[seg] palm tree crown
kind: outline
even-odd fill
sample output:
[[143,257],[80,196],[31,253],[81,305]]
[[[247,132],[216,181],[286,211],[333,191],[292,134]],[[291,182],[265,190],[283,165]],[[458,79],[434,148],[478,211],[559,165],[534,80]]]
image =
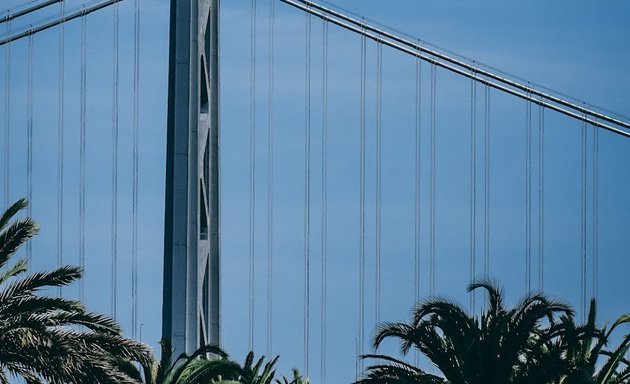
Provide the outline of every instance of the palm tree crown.
[[15,215],[27,206],[26,200],[21,199],[7,209],[0,218],[0,383],[8,383],[8,375],[21,377],[28,383],[137,383],[140,377],[134,377],[129,368],[130,361],[149,361],[151,354],[149,347],[124,337],[120,328],[112,318],[89,312],[79,301],[42,295],[41,291],[46,288],[66,286],[83,276],[79,267],[66,266],[49,271],[24,275],[27,270],[27,260],[22,258],[10,263],[19,248],[38,232],[37,224],[30,218],[14,219]]
[[[618,318],[609,329],[605,326],[600,329],[596,323],[596,301],[592,299],[590,304],[588,316],[586,323],[578,326],[572,316],[563,318],[564,333],[574,335],[573,339],[577,339],[576,343],[564,342],[563,344],[568,362],[572,368],[570,373],[558,381],[559,384],[630,384],[630,363],[625,356],[630,347],[630,334],[626,334],[616,348],[610,349],[606,347],[611,341],[612,335],[616,328],[625,323],[630,323],[630,314],[626,314]],[[586,337],[578,337],[581,333]]]
[[377,383],[435,383],[480,384],[494,383],[499,384],[553,383],[555,379],[566,373],[568,368],[561,354],[557,354],[556,341],[561,332],[552,326],[559,322],[562,315],[572,315],[572,309],[565,303],[551,299],[540,294],[529,294],[515,308],[507,308],[504,303],[502,291],[494,283],[482,281],[469,285],[468,292],[483,288],[487,294],[487,308],[480,317],[471,316],[457,304],[442,298],[433,298],[421,304],[415,309],[411,323],[386,323],[379,328],[374,343],[375,349],[386,339],[393,337],[400,339],[402,352],[406,354],[413,348],[417,349],[441,372],[442,376],[433,375],[395,358],[379,355],[369,355],[368,358],[380,358],[384,362],[369,367],[364,378],[357,382],[362,384]]
[[[165,339],[160,342],[161,348],[161,354],[160,361],[153,361],[143,365],[144,381],[145,384],[203,384],[219,382],[225,380],[239,377],[242,371],[240,365],[228,360],[228,355],[221,348],[211,345],[202,346],[190,356],[185,353],[180,354],[176,359],[173,359],[173,349],[170,340]],[[215,359],[206,358],[209,354],[215,356]]]

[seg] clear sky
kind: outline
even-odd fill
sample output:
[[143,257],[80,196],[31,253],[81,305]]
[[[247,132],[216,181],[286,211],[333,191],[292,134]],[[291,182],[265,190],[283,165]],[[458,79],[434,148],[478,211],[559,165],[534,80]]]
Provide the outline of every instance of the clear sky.
[[[333,4],[371,20],[507,73],[623,115],[630,115],[630,49],[629,3],[621,1],[590,2],[416,1],[334,0]],[[283,373],[293,366],[303,369],[305,15],[276,1],[274,128],[274,243],[273,354],[280,354]],[[354,379],[355,343],[358,330],[360,51],[360,38],[331,25],[329,30],[328,287],[328,324],[327,383],[348,382]],[[222,0],[221,36],[223,331],[224,348],[238,360],[247,352],[249,229],[250,0]],[[381,321],[406,321],[413,303],[415,60],[383,48],[382,130]],[[162,224],[168,42],[168,1],[142,0],[141,93],[140,318],[143,340],[155,344],[160,335]],[[436,108],[436,291],[468,307],[469,300],[464,291],[469,276],[470,234],[470,82],[438,69]],[[92,309],[110,312],[111,162],[112,10],[104,10],[88,18],[88,182],[86,300]],[[490,271],[503,285],[512,303],[525,292],[525,102],[491,92]],[[545,114],[545,216],[544,229],[545,291],[580,306],[581,192],[580,124],[550,112]],[[611,320],[629,308],[630,239],[624,234],[630,226],[629,140],[602,131],[599,136],[599,278],[600,320]],[[56,261],[57,208],[58,28],[34,38],[34,116],[35,140],[33,216],[42,224],[42,233],[33,246],[35,268],[51,267]],[[269,1],[257,0],[256,99],[257,142],[255,349],[257,355],[266,354],[267,210],[268,49]],[[313,18],[311,81],[311,319],[309,375],[320,383],[321,225],[322,23]],[[121,2],[121,114],[119,222],[119,320],[129,329],[131,111],[132,0]],[[66,26],[66,130],[64,192],[64,262],[78,263],[78,137],[80,21]],[[376,44],[367,42],[366,139],[366,353],[375,327],[376,183]],[[11,45],[11,199],[25,194],[25,156],[27,40]],[[420,298],[428,296],[430,65],[422,64],[422,133]],[[484,249],[483,87],[477,86],[478,184],[476,238],[477,271],[482,271]],[[532,228],[533,288],[538,284],[538,145],[533,146]],[[588,131],[588,295],[592,294],[592,133]],[[0,94],[5,101],[6,49],[0,47]],[[533,138],[538,139],[538,108],[533,108]],[[394,352],[396,345],[386,345],[385,352]],[[5,9],[22,2],[10,0]],[[80,1],[67,1],[69,9]]]

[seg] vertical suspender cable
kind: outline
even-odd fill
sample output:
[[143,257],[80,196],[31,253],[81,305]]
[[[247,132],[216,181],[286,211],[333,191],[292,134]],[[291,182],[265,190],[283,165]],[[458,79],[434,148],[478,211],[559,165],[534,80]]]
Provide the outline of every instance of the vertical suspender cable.
[[[471,129],[470,143],[471,147],[470,152],[471,159],[470,164],[470,219],[469,228],[470,264],[469,268],[470,274],[469,279],[471,283],[474,281],[476,272],[476,176],[477,168],[476,170],[477,153],[476,142],[477,138],[476,127],[476,81],[471,79],[471,87],[470,91],[471,105],[470,119]],[[475,291],[470,291],[470,310],[473,314],[475,307]]]
[[415,105],[415,141],[414,194],[414,292],[413,305],[415,306],[419,302],[420,280],[420,197],[421,153],[421,69],[422,61],[417,58],[416,63]]
[[382,44],[377,43],[377,91],[376,95],[377,99],[376,114],[376,235],[376,255],[375,278],[375,319],[377,326],[380,322],[381,302],[381,250],[382,246],[381,237],[382,218],[381,211],[382,185],[382,92]]
[[539,169],[538,173],[539,179],[539,221],[538,230],[539,228],[538,241],[539,251],[538,264],[539,276],[538,287],[539,291],[543,291],[544,287],[544,181],[544,161],[545,157],[544,150],[544,106],[539,106],[539,141],[538,145],[539,157]]
[[587,127],[585,121],[582,124],[582,132],[580,144],[581,146],[581,158],[582,168],[580,174],[580,180],[582,184],[580,199],[580,251],[581,258],[580,263],[580,307],[583,322],[586,317],[587,305],[586,292],[586,203],[586,141]]
[[431,69],[431,136],[431,163],[430,186],[430,280],[430,295],[435,295],[436,277],[435,278],[436,266],[435,252],[436,246],[436,234],[435,219],[436,209],[435,205],[436,173],[436,96],[436,64],[432,62]]
[[[30,203],[27,208],[27,213],[29,217],[32,217],[33,178],[32,171],[33,173],[33,34],[31,33],[28,37],[28,46],[27,91],[27,198]],[[27,242],[27,258],[30,265],[32,260],[32,242]]]
[[[65,116],[64,112],[65,102],[65,24],[61,23],[59,33],[59,91],[58,111],[57,160],[57,189],[57,247],[56,251],[57,261],[57,267],[61,266],[63,262],[62,258],[63,248],[63,213],[64,209],[63,205],[64,201],[64,142]],[[65,2],[60,2],[60,9],[61,17],[65,18]],[[61,295],[61,286],[58,291]]]
[[[4,106],[5,110],[4,127],[4,183],[3,187],[4,193],[4,201],[5,207],[9,207],[9,191],[10,169],[10,133],[11,113],[10,109],[11,91],[11,43],[5,45],[5,95]],[[6,23],[7,36],[11,36],[11,20]]]
[[484,107],[484,170],[484,242],[484,278],[488,280],[490,273],[490,87],[486,84],[484,94],[485,98]]
[[320,339],[321,351],[320,361],[321,367],[321,380],[322,384],[326,384],[327,354],[327,262],[328,210],[328,191],[327,187],[328,183],[328,167],[327,163],[328,155],[328,56],[328,23],[325,19],[323,23],[322,52],[323,63],[322,70],[322,136],[321,159],[322,164],[321,177],[321,196],[322,200],[321,205],[322,212],[321,233],[321,285],[322,289],[321,294],[321,311],[320,315],[321,331],[321,341]]
[[113,81],[112,104],[112,195],[111,218],[111,297],[111,309],[112,317],[116,318],[117,312],[117,249],[118,245],[117,236],[118,212],[118,144],[119,128],[118,124],[119,90],[119,24],[119,3],[114,4],[113,27]]
[[592,251],[593,255],[592,278],[592,282],[593,290],[592,295],[595,300],[598,300],[599,283],[599,251],[599,234],[598,236],[599,228],[599,129],[593,125],[593,147],[592,151],[593,161],[593,175],[592,218],[593,222],[592,227]]
[[[364,309],[365,305],[365,213],[365,146],[366,138],[365,139],[366,108],[366,36],[361,36],[361,43],[360,96],[360,218],[359,223],[360,227],[359,254],[359,337],[358,344],[359,354],[363,356],[364,350],[364,317],[365,313]],[[358,370],[363,372],[363,361],[359,359],[358,366]]]
[[[414,194],[414,301],[413,303],[414,307],[419,304],[420,282],[420,204],[421,192],[420,188],[421,170],[421,86],[422,62],[418,57],[416,60],[415,105],[415,141]],[[414,359],[416,367],[419,363],[419,354],[416,349],[414,352]]]
[[270,0],[269,17],[269,56],[268,75],[269,79],[268,98],[268,166],[267,172],[268,186],[267,203],[268,207],[267,224],[268,231],[267,244],[268,265],[267,266],[268,277],[267,284],[267,356],[271,356],[272,352],[273,332],[273,264],[274,214],[273,206],[274,186],[274,101],[274,83],[275,67],[274,54],[275,10],[275,0]]
[[311,121],[311,21],[312,21],[310,13],[306,13],[306,20],[305,63],[305,110],[304,173],[304,268],[304,364],[306,377],[309,371],[310,319],[310,174],[311,170],[310,159]]
[[[81,20],[81,60],[80,65],[81,69],[80,86],[80,130],[79,177],[79,245],[79,265],[83,270],[85,267],[85,166],[86,144],[86,101],[87,95],[86,91],[87,73],[86,35],[87,17],[83,16]],[[80,300],[84,302],[85,279],[80,279]]]
[[539,207],[538,244],[539,248],[538,255],[538,264],[539,275],[538,288],[541,293],[544,289],[544,222],[545,216],[544,212],[545,194],[544,195],[545,181],[544,175],[545,169],[545,149],[544,145],[545,137],[545,132],[544,128],[545,120],[545,108],[541,105],[539,108],[539,141],[538,145],[539,155],[539,164],[538,179],[539,189]]
[[255,181],[255,159],[256,155],[255,151],[256,147],[255,143],[256,121],[256,31],[257,27],[256,14],[256,0],[252,0],[251,4],[251,8],[250,65],[250,144],[250,183],[249,222],[250,226],[249,241],[249,315],[249,331],[248,340],[249,350],[253,350],[254,346],[254,304],[255,274],[254,269],[255,257],[255,221],[256,205],[255,192],[256,188]]
[[140,59],[140,0],[135,0],[134,5],[134,53],[133,57],[134,61],[133,86],[133,132],[132,143],[133,151],[132,202],[132,338],[136,337],[138,325],[138,218],[139,170],[139,105]]
[[526,103],[526,116],[525,139],[526,143],[525,158],[525,176],[526,180],[525,193],[526,197],[525,228],[525,252],[526,256],[525,277],[526,292],[530,292],[531,288],[531,189],[531,149],[532,145],[531,124],[531,103],[528,99]]

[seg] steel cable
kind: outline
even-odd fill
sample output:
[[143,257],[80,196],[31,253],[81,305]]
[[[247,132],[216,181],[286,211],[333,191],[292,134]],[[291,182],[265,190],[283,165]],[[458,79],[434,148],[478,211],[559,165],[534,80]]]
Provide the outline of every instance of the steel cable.
[[321,207],[322,211],[321,234],[321,309],[320,317],[321,329],[321,337],[320,342],[321,354],[320,358],[321,372],[321,380],[322,384],[326,384],[327,354],[327,290],[328,224],[328,166],[327,162],[328,158],[328,41],[329,37],[328,32],[328,24],[325,20],[323,23],[322,54],[323,61],[322,70],[322,136],[321,159],[322,168],[321,171]]
[[[365,186],[366,140],[366,123],[366,71],[366,37],[362,35],[361,40],[360,87],[360,181],[360,203],[359,234],[360,238],[359,243],[359,336],[358,345],[359,355],[363,355],[364,351],[364,347],[365,301]],[[358,366],[358,370],[363,372],[363,361],[359,359]]]
[[[475,79],[482,83],[537,104],[541,103],[540,99],[535,99],[533,96],[548,100],[543,104],[550,108],[578,120],[586,120],[591,124],[630,138],[630,133],[599,122],[594,119],[600,119],[625,128],[630,128],[630,123],[586,108],[575,103],[534,88],[528,81],[526,85],[515,80],[511,80],[503,74],[496,74],[437,51],[369,24],[365,19],[356,19],[318,4],[309,0],[280,0],[285,3],[321,18],[327,18],[333,23],[343,28],[368,37],[372,40],[381,42],[386,45],[429,62],[450,71],[471,78],[471,71],[475,71],[478,75]],[[593,117],[587,119],[584,114]]]
[[274,54],[275,34],[275,0],[270,0],[269,17],[269,63],[268,68],[269,72],[268,105],[268,167],[267,171],[268,185],[268,198],[267,202],[268,206],[267,225],[268,230],[267,247],[268,262],[267,271],[267,355],[272,356],[273,338],[273,263],[274,217],[274,112],[274,93],[275,59]]
[[431,69],[431,139],[431,148],[430,152],[431,160],[430,189],[430,274],[430,294],[431,296],[435,295],[436,277],[436,260],[435,256],[436,244],[436,208],[435,206],[436,198],[435,194],[436,190],[436,80],[436,65],[432,62]]
[[[414,170],[415,174],[414,179],[414,299],[413,306],[418,305],[420,298],[420,242],[421,238],[420,231],[420,205],[421,191],[420,189],[421,169],[421,87],[422,61],[417,58],[416,65],[415,98],[415,163]],[[415,366],[419,365],[419,354],[417,350],[414,353]]]
[[[30,203],[27,208],[27,213],[28,217],[32,217],[33,179],[33,35],[31,34],[28,38],[27,91],[27,198]],[[32,242],[28,241],[27,244],[27,259],[30,266],[32,262]],[[62,291],[60,287],[58,291]]]
[[[57,247],[56,251],[57,263],[57,267],[61,267],[63,260],[63,232],[64,222],[63,218],[64,206],[64,141],[65,119],[65,24],[61,24],[59,32],[59,54],[58,58],[59,62],[58,87],[59,96],[58,107],[57,156]],[[60,18],[65,18],[65,2],[60,2]],[[61,287],[59,287],[58,292],[61,296]]]
[[34,35],[44,31],[92,13],[108,7],[124,0],[96,0],[88,7],[84,6],[75,8],[62,17],[54,18],[49,17],[39,21],[42,24],[34,25],[30,25],[29,28],[22,28],[20,32],[0,38],[0,46],[28,37],[28,35],[32,34]]
[[[477,96],[476,87],[476,83],[473,79],[471,83],[470,95],[471,103],[470,122],[471,126],[470,137],[470,157],[470,207],[469,240],[470,252],[469,269],[470,273],[469,280],[471,284],[474,281],[476,272],[476,189],[477,169],[476,165],[477,159],[477,152],[476,141],[477,137],[476,128],[476,100]],[[474,314],[475,304],[475,291],[470,291],[470,311]]]
[[544,230],[545,210],[544,212],[545,204],[545,177],[544,179],[545,165],[545,108],[540,105],[539,110],[539,170],[538,174],[539,178],[539,229],[538,239],[539,251],[539,284],[538,288],[541,293],[544,289]]
[[132,293],[132,338],[136,337],[138,325],[138,214],[139,176],[139,110],[140,100],[139,93],[140,71],[140,0],[135,0],[134,5],[134,35],[133,76],[133,135],[132,140],[133,154],[132,165],[133,169],[132,182]]
[[113,68],[112,110],[112,194],[111,217],[111,298],[111,310],[112,316],[115,320],[117,316],[117,289],[118,241],[117,237],[118,233],[117,229],[118,223],[118,171],[119,141],[119,118],[118,114],[119,108],[119,4],[114,5],[113,22],[113,44],[112,48]]
[[[11,104],[10,102],[11,98],[11,45],[10,43],[5,46],[5,91],[4,110],[5,108],[4,125],[4,183],[3,187],[4,193],[4,201],[5,207],[9,207],[10,195],[9,197],[10,166],[10,136],[11,112],[10,108]],[[9,21],[6,25],[7,35],[11,36],[11,22]]]
[[376,205],[376,229],[375,233],[376,243],[375,257],[376,255],[375,276],[375,323],[377,327],[380,322],[381,306],[381,253],[382,243],[381,239],[382,223],[381,203],[382,195],[382,102],[382,45],[377,43],[377,59],[376,108]]
[[531,104],[528,100],[526,103],[526,115],[525,140],[526,144],[525,157],[525,176],[526,180],[525,191],[525,198],[526,202],[525,207],[526,210],[525,215],[525,253],[526,257],[525,274],[525,278],[526,292],[531,292],[531,286],[532,263],[531,250],[532,239],[531,234],[531,220],[532,212],[531,208],[532,202],[531,194],[532,190],[531,185],[532,181],[531,162],[532,135],[531,128]]
[[17,18],[19,18],[40,10],[49,6],[64,1],[62,0],[47,0],[38,4],[28,7],[27,6],[34,3],[39,0],[32,0],[32,1],[22,4],[19,7],[23,9],[6,9],[4,13],[7,15],[1,18],[0,19],[0,23],[9,22]]
[[593,125],[593,147],[592,151],[593,161],[593,184],[592,221],[593,219],[592,234],[592,256],[593,260],[592,273],[593,296],[597,301],[599,297],[599,130]]
[[[87,17],[81,18],[81,45],[80,49],[81,53],[80,68],[81,75],[80,82],[80,136],[79,169],[79,263],[80,268],[85,270],[85,199],[86,195],[85,180],[86,173],[85,170],[86,146],[86,115],[87,89],[86,85],[87,81],[87,60],[86,39]],[[84,301],[85,287],[84,279],[80,279],[80,292],[79,296],[81,301]]]
[[488,279],[490,275],[490,148],[490,87],[486,85],[484,91],[484,144],[484,244],[484,278]]
[[311,165],[310,161],[311,121],[311,32],[312,28],[311,23],[311,16],[308,12],[306,15],[305,52],[305,111],[304,158],[304,364],[306,377],[309,372],[310,330],[310,194],[311,190],[310,183]]
[[587,219],[586,214],[587,204],[586,200],[587,166],[586,152],[587,132],[587,126],[584,121],[582,124],[582,132],[580,144],[581,148],[581,162],[582,168],[580,174],[581,189],[580,200],[580,253],[581,257],[580,264],[580,305],[582,321],[586,318],[587,306],[588,306],[586,296],[586,272],[587,268],[586,263],[587,258],[586,251],[587,240],[586,237]]
[[256,12],[256,0],[252,0],[251,4],[250,57],[250,135],[250,169],[249,224],[250,224],[249,243],[249,326],[248,345],[250,350],[254,350],[254,306],[255,302],[254,298],[255,282],[255,232],[256,200],[255,196],[256,186],[256,181],[255,177],[256,171],[256,147],[255,143],[256,139],[256,31],[257,27]]

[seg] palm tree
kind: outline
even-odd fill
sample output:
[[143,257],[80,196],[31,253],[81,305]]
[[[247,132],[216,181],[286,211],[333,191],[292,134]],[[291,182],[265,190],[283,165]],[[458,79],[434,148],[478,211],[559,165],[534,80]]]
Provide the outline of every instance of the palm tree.
[[[516,384],[535,383],[540,384],[551,383],[568,372],[568,367],[555,342],[561,332],[557,328],[555,333],[550,331],[559,320],[560,315],[572,315],[573,311],[567,304],[550,299],[540,294],[529,294],[514,308],[507,308],[504,303],[502,291],[494,283],[484,281],[471,284],[467,290],[485,289],[488,296],[488,307],[480,317],[470,316],[458,305],[446,299],[434,298],[423,303],[415,309],[411,323],[386,323],[379,328],[374,343],[376,349],[386,339],[393,337],[401,340],[402,353],[406,354],[415,347],[441,372],[442,376],[434,375],[392,357],[380,355],[370,355],[365,357],[382,359],[383,362],[369,367],[364,378],[357,382],[362,384],[377,383],[455,383],[478,384],[495,383]],[[551,325],[545,328],[544,324]]]
[[[228,360],[228,354],[217,346],[207,345],[200,348],[191,355],[182,353],[173,362],[173,349],[169,340],[164,339],[160,342],[161,348],[161,357],[159,362],[154,361],[147,365],[143,366],[144,380],[144,384],[202,384],[218,382],[222,380],[234,379],[240,377],[242,370],[238,364]],[[207,359],[208,354],[216,356],[216,359]]]
[[573,337],[579,340],[575,343],[565,342],[564,347],[567,359],[572,366],[572,371],[557,382],[561,384],[626,384],[630,382],[630,363],[624,357],[630,346],[630,334],[626,334],[618,346],[612,350],[605,349],[611,338],[613,331],[619,326],[625,323],[630,323],[630,314],[626,314],[618,318],[608,330],[606,327],[599,329],[596,324],[596,303],[593,298],[590,304],[588,316],[586,323],[582,325],[576,325],[573,317],[564,317],[562,326],[565,333],[576,335],[583,332],[587,337]]
[[223,381],[219,381],[220,384],[270,384],[273,382],[275,374],[275,365],[280,357],[277,356],[263,365],[265,358],[265,356],[260,357],[254,364],[254,354],[251,350],[247,355],[241,370],[241,374],[235,379]]
[[14,216],[28,205],[25,199],[21,199],[7,209],[0,218],[0,384],[8,383],[8,375],[21,377],[28,383],[137,383],[137,377],[130,376],[128,367],[130,361],[149,361],[151,354],[150,349],[144,344],[125,338],[120,328],[111,318],[90,312],[79,301],[41,295],[40,291],[45,288],[66,286],[83,276],[79,267],[66,266],[49,271],[22,276],[27,270],[27,262],[23,257],[10,265],[11,259],[20,247],[38,232],[37,224],[30,218],[14,220]]
[[[161,356],[160,361],[154,361],[142,367],[143,371],[143,384],[273,384],[276,372],[274,367],[279,359],[279,355],[265,363],[265,357],[261,356],[257,361],[253,352],[248,353],[242,366],[238,363],[230,360],[228,354],[219,347],[208,345],[201,347],[191,355],[183,353],[173,360],[173,349],[169,340],[165,339],[160,342],[161,348]],[[293,369],[293,378],[289,380],[285,376],[281,379],[275,379],[275,384],[309,384],[308,379],[302,377],[298,370]],[[135,375],[140,377],[140,373],[136,371]],[[215,358],[209,359],[208,354]]]
[[308,378],[304,378],[297,369],[293,368],[292,371],[293,375],[293,379],[288,379],[284,376],[281,380],[277,379],[276,378],[276,383],[279,384],[309,384],[309,380]]

